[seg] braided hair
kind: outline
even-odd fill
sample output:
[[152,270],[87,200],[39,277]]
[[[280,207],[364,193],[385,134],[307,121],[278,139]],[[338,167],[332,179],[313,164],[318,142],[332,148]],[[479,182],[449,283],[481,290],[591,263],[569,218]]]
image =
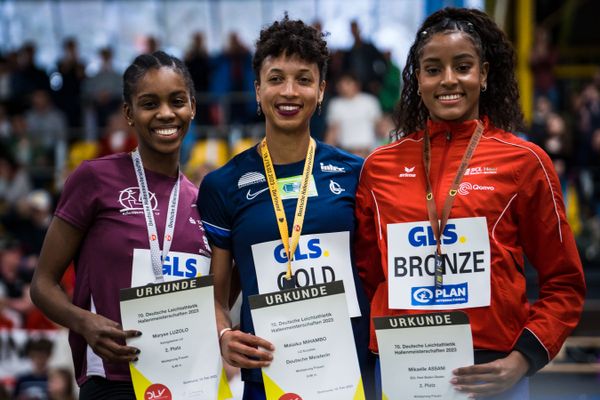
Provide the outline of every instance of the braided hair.
[[396,127],[395,136],[409,134],[425,127],[429,114],[418,93],[417,71],[420,67],[419,61],[423,48],[436,33],[456,31],[463,32],[472,42],[480,58],[480,63],[488,62],[487,91],[480,93],[479,106],[480,114],[487,115],[493,125],[507,131],[514,131],[523,128],[523,115],[519,105],[519,94],[515,74],[515,53],[513,47],[505,34],[490,17],[483,12],[475,9],[455,8],[445,8],[429,16],[418,31],[414,42],[409,51],[403,74],[403,89],[393,116]]
[[151,54],[144,54],[137,56],[131,65],[125,71],[123,77],[123,98],[126,103],[131,104],[133,96],[137,89],[137,84],[142,77],[151,69],[158,69],[162,67],[171,68],[182,76],[189,92],[190,98],[195,98],[195,93],[194,84],[190,74],[184,63],[176,57],[169,55],[162,51],[158,51]]
[[296,56],[309,63],[316,63],[318,67],[320,82],[324,81],[326,76],[329,53],[326,42],[323,38],[325,35],[313,27],[306,25],[302,20],[290,20],[287,13],[281,21],[276,21],[271,25],[265,29],[261,30],[259,38],[256,43],[256,50],[253,59],[253,69],[255,74],[256,80],[260,82],[260,70],[264,61],[268,57],[278,57],[285,54],[288,57]]

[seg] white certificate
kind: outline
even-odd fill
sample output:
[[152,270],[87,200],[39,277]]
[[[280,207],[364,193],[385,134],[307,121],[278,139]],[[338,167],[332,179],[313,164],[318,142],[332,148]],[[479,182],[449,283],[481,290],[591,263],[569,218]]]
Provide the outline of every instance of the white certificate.
[[441,313],[415,314],[392,317],[375,317],[374,322],[379,350],[381,368],[383,399],[442,399],[446,400],[467,399],[467,394],[456,391],[450,381],[453,377],[452,371],[457,368],[473,365],[474,361],[471,329],[467,314],[459,311]]
[[249,297],[252,317],[256,335],[270,341],[275,347],[272,364],[262,370],[267,400],[293,399],[306,400],[337,400],[342,399],[365,400],[353,334],[342,280],[330,283],[258,295]]
[[130,363],[130,371],[137,400],[154,399],[170,400],[174,399],[217,400],[232,398],[222,366],[217,335],[213,295],[212,276],[195,278],[154,284],[120,290],[120,302],[122,323],[125,330],[134,329],[142,332],[141,336],[128,339],[127,343],[141,350],[138,361]]

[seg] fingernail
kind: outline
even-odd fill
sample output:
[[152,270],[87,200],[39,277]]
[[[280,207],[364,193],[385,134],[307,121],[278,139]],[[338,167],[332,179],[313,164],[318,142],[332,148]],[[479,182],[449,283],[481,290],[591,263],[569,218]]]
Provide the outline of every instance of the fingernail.
[[137,331],[136,334],[136,336],[141,336],[142,334],[142,332],[141,331]]
[[140,354],[141,351],[138,349],[136,349],[135,352],[135,354]]
[[458,380],[457,378],[452,378],[450,381],[450,383],[455,384],[459,381]]
[[138,357],[137,356],[134,360],[133,358],[133,362],[137,362],[138,361]]

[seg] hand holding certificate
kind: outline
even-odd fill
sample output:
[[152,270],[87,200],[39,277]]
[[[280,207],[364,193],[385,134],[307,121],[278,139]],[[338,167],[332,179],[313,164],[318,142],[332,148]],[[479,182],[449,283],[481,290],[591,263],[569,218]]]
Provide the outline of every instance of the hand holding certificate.
[[472,337],[468,317],[465,313],[456,311],[447,313],[414,314],[394,317],[384,317],[374,318],[375,327],[379,349],[381,368],[383,399],[468,399],[467,394],[456,391],[450,382],[453,377],[452,372],[455,368],[473,365],[473,350]]
[[208,400],[232,398],[222,369],[216,330],[212,280],[212,276],[202,277],[161,283],[121,290],[121,314],[124,328],[142,331],[142,336],[130,339],[127,343],[135,346],[141,350],[138,361],[130,364],[132,379],[137,400],[152,398],[169,400],[174,399],[187,399]]
[[276,347],[271,365],[262,369],[267,400],[277,400],[285,398],[311,400],[335,400],[344,399],[365,400],[343,284],[340,280],[331,283],[253,296],[249,297],[256,334],[272,343]]

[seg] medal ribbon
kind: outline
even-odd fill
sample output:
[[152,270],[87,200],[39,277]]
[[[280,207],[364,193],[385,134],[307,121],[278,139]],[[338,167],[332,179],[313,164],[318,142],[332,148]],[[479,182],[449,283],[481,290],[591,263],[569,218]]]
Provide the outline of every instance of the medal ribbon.
[[291,263],[292,257],[298,245],[303,225],[307,202],[309,182],[314,163],[316,144],[313,138],[310,139],[304,166],[301,183],[293,224],[291,240],[288,231],[288,225],[282,199],[277,184],[277,180],[273,164],[268,150],[266,138],[261,141],[260,149],[270,194],[281,238],[287,257],[287,270],[285,278],[289,281],[292,277],[292,268]]
[[168,206],[162,254],[161,253],[158,241],[158,236],[147,183],[142,161],[137,147],[132,153],[132,159],[137,180],[140,190],[141,201],[143,206],[150,247],[152,269],[155,275],[156,283],[164,282],[162,267],[162,262],[167,256],[172,243],[176,218],[180,185],[179,168],[177,172],[177,180],[171,192]]
[[441,247],[441,237],[443,233],[449,217],[453,202],[458,191],[459,186],[463,176],[482,135],[484,127],[480,121],[477,121],[477,125],[466,150],[463,155],[461,163],[456,173],[456,175],[447,195],[443,205],[441,219],[438,218],[437,209],[430,178],[431,158],[431,146],[429,133],[428,129],[425,128],[423,146],[423,160],[425,172],[426,184],[426,197],[428,217],[436,240],[435,277],[435,288],[440,290],[443,285],[443,265]]

